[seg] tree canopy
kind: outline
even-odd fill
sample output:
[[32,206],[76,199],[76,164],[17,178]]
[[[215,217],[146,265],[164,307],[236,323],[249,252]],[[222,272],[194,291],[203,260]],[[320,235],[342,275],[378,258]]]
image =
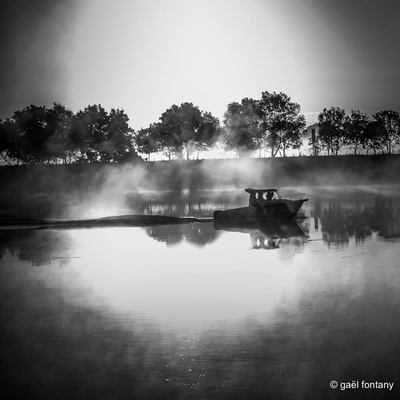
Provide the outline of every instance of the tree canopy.
[[138,159],[137,155],[133,148],[132,131],[128,124],[128,117],[123,110],[112,109],[109,114],[101,105],[89,106],[75,114],[59,103],[54,103],[52,108],[40,107],[32,105],[14,113],[12,117],[0,123],[0,152],[7,161],[12,162],[30,164],[34,163],[107,162],[119,162],[129,159]]
[[366,151],[373,150],[374,154],[378,152],[390,154],[395,146],[400,144],[400,118],[398,113],[392,110],[382,110],[372,116],[375,120],[370,120],[367,115],[358,110],[352,110],[350,115],[346,115],[345,110],[338,107],[332,107],[329,109],[324,109],[319,115],[318,130],[316,140],[316,145],[319,150],[326,151],[328,155],[338,155],[340,150],[345,146],[349,146],[355,155],[365,149]]
[[368,125],[369,120],[367,115],[358,110],[352,110],[350,115],[346,115],[343,124],[345,135],[344,142],[352,148],[354,154],[362,150],[366,145],[366,129]]
[[142,151],[148,154],[154,151],[162,151],[167,154],[169,159],[174,156],[189,159],[192,154],[197,151],[210,149],[219,137],[220,131],[219,119],[213,117],[211,113],[202,111],[191,103],[183,103],[179,106],[173,105],[160,116],[159,122],[139,131],[136,137],[138,148]]
[[283,93],[270,93],[266,91],[262,93],[260,100],[245,98],[240,103],[234,102],[229,104],[227,110],[224,115],[225,135],[225,142],[227,149],[237,149],[239,156],[258,149],[260,155],[263,148],[270,149],[272,158],[276,156],[279,151],[285,157],[285,153],[288,148],[299,148],[301,144],[301,139],[305,124],[305,119],[303,115],[299,114],[300,110],[300,106],[296,103],[291,102],[290,96]]
[[377,113],[373,115],[374,119],[382,126],[386,129],[386,133],[385,141],[387,153],[392,153],[393,147],[400,144],[400,114],[396,111],[390,109],[388,110],[382,110]]
[[228,104],[227,109],[224,115],[224,124],[225,128],[224,133],[225,146],[227,150],[236,150],[239,156],[247,155],[250,152],[258,148],[260,152],[262,146],[261,143],[261,132],[259,124],[258,111],[258,101],[248,98],[243,98],[241,103],[235,102]]
[[318,130],[317,141],[321,150],[326,150],[329,155],[338,155],[339,151],[344,144],[346,139],[345,130],[346,115],[345,110],[338,107],[332,107],[328,109],[325,107],[318,117]]
[[375,154],[384,152],[385,144],[387,136],[387,132],[385,127],[379,122],[375,120],[376,121],[369,121],[365,129],[364,134],[364,141],[363,145],[366,150],[368,155],[369,150],[373,150],[374,155]]
[[285,151],[290,148],[299,148],[301,144],[301,139],[303,131],[306,125],[304,116],[300,114],[300,105],[291,101],[290,97],[283,93],[270,93],[266,91],[262,93],[261,99],[259,103],[259,114],[261,118],[261,124],[262,128],[267,135],[266,140],[268,146],[271,150],[271,156],[275,157],[280,150],[285,157]]

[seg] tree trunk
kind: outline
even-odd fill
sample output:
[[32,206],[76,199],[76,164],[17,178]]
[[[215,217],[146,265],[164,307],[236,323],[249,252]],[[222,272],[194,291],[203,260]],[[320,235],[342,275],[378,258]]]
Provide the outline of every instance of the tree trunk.
[[271,157],[274,158],[276,153],[275,154],[274,145],[271,145]]

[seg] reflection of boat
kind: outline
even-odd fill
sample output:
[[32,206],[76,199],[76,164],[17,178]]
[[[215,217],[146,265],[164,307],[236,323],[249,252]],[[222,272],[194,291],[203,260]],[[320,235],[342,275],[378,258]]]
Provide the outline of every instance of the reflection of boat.
[[285,195],[280,195],[276,189],[260,189],[248,188],[244,190],[250,194],[248,206],[223,211],[219,210],[214,212],[214,220],[258,220],[274,218],[290,218],[295,216],[304,202],[308,200],[303,198],[304,194],[300,193]]
[[218,220],[214,221],[214,225],[215,229],[230,231],[234,232],[251,233],[259,231],[265,235],[274,238],[288,238],[296,236],[305,236],[305,234],[294,219],[290,219],[283,221],[276,220],[266,221],[230,221]]
[[307,240],[307,237],[296,221],[295,219],[277,220],[270,219],[272,220],[234,221],[224,220],[214,221],[214,225],[215,229],[224,230],[234,232],[249,233],[253,248],[258,249],[269,249],[278,248],[282,241],[298,240],[300,242]]

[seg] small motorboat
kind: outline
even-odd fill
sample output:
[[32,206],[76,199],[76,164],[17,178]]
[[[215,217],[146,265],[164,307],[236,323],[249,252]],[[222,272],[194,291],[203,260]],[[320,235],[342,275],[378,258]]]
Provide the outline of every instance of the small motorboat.
[[232,221],[245,220],[249,221],[276,218],[290,218],[295,217],[304,202],[309,200],[304,198],[304,193],[298,193],[282,195],[279,194],[277,189],[268,189],[246,188],[245,191],[250,195],[249,200],[249,204],[247,207],[243,207],[226,210],[218,210],[214,211],[214,220],[221,221]]

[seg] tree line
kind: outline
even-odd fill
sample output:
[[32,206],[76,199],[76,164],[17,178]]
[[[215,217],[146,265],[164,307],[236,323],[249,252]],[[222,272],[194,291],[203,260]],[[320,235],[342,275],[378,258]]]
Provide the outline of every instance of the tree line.
[[[58,102],[50,108],[32,105],[26,107],[0,123],[0,154],[3,164],[74,163],[116,163],[141,160],[145,157],[150,160],[152,154],[161,153],[169,159],[192,158],[201,151],[211,150],[218,142],[225,151],[235,151],[238,157],[247,156],[256,153],[260,158],[263,151],[269,151],[272,158],[278,155],[285,156],[288,149],[299,149],[302,144],[306,125],[304,116],[300,112],[300,105],[292,101],[286,93],[262,92],[260,99],[245,98],[240,101],[228,104],[222,123],[210,113],[202,111],[191,103],[170,106],[160,117],[159,121],[137,131],[129,127],[129,118],[122,109],[112,109],[108,112],[100,105],[90,105],[76,114]],[[319,113],[317,128],[309,141],[310,153],[316,155],[320,154],[337,155],[346,145],[355,155],[363,151],[377,153],[392,153],[394,148],[400,144],[400,116],[397,111],[383,110],[373,115],[373,120],[359,110],[352,110],[350,115],[338,107],[332,107]]]
[[137,159],[138,156],[134,148],[133,131],[128,124],[129,119],[123,110],[113,109],[109,112],[99,105],[91,105],[75,114],[60,103],[54,103],[51,109],[41,106],[31,105],[13,113],[12,117],[0,122],[0,153],[5,162],[16,164],[65,163],[94,162],[118,162]]
[[290,97],[283,93],[275,93],[263,92],[260,100],[245,98],[240,102],[233,102],[229,104],[224,115],[223,124],[209,113],[204,113],[190,103],[185,103],[180,106],[173,106],[161,115],[159,122],[139,131],[136,136],[136,142],[140,152],[149,155],[154,152],[162,151],[169,157],[184,157],[189,158],[193,152],[210,149],[218,142],[222,144],[224,150],[234,150],[238,156],[246,156],[257,150],[260,157],[262,149],[270,149],[272,157],[276,156],[279,151],[283,156],[288,148],[300,148],[302,135],[305,126],[305,118],[300,113],[300,106],[291,101]]
[[312,148],[313,154],[317,155],[324,152],[330,155],[338,155],[345,145],[353,154],[358,154],[365,150],[367,154],[371,151],[375,154],[380,153],[384,153],[391,154],[400,143],[400,115],[397,111],[391,110],[382,110],[372,115],[372,121],[367,115],[358,110],[351,110],[351,114],[347,115],[344,109],[337,107],[332,107],[328,109],[326,107],[319,115],[316,135],[311,137],[309,144]]

